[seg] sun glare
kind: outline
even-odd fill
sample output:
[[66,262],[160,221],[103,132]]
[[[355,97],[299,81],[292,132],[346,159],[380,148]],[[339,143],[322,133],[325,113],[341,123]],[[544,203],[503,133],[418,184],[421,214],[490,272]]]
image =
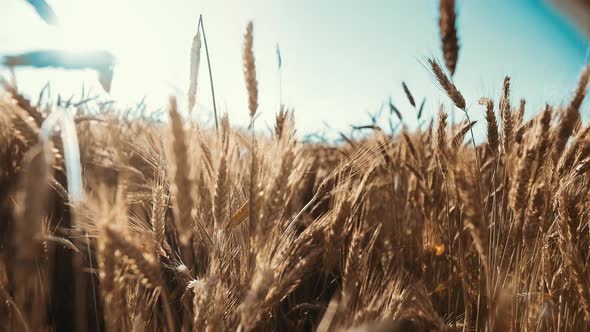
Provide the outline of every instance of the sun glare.
[[115,0],[92,1],[88,0],[72,1],[59,0],[54,2],[55,10],[58,14],[59,22],[58,26],[54,28],[53,35],[55,47],[63,50],[81,52],[102,50],[110,52],[115,58],[115,69],[112,96],[118,97],[122,100],[129,101],[141,98],[149,90],[148,83],[154,80],[145,80],[156,65],[153,58],[164,59],[166,54],[158,54],[160,50],[149,45],[156,42],[153,37],[157,32],[154,27],[154,22],[158,19],[157,11],[150,10],[150,3],[136,0],[119,1]]
[[128,52],[133,50],[133,43],[130,43],[129,34],[135,24],[138,16],[128,14],[134,12],[135,5],[140,5],[135,1],[123,1],[107,0],[98,2],[84,0],[75,2],[67,1],[57,1],[55,6],[59,16],[59,24],[56,28],[56,37],[65,49],[77,51],[87,51],[99,48],[116,53]]

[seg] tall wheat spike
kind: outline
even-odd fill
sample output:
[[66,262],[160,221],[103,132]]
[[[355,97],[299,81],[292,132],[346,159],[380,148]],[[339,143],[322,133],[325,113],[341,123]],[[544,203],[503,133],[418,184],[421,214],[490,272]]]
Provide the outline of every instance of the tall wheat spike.
[[173,201],[175,208],[173,209],[175,222],[179,235],[180,240],[183,246],[188,246],[192,238],[193,220],[192,212],[195,207],[195,201],[193,197],[192,185],[193,181],[192,176],[192,169],[189,160],[186,136],[183,121],[177,109],[176,98],[170,98],[170,108],[169,110],[171,125],[172,147],[174,159],[172,174],[173,174],[173,180],[171,188]]
[[199,69],[200,65],[201,44],[200,27],[197,31],[197,33],[193,39],[191,50],[191,55],[190,78],[190,83],[188,92],[189,108],[189,112],[191,112],[195,106],[196,100],[197,89]]
[[440,9],[439,26],[442,44],[443,53],[446,66],[452,76],[454,75],[458,58],[459,46],[456,25],[456,21],[455,0],[440,0]]
[[245,80],[249,98],[248,103],[251,118],[254,118],[258,107],[258,83],[256,77],[256,71],[255,60],[253,50],[253,23],[249,21],[244,39],[243,55],[244,71]]

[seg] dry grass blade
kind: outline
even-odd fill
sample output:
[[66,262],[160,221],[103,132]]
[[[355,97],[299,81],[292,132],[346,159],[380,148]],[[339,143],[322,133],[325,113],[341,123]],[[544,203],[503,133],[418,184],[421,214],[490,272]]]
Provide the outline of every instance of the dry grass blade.
[[249,215],[249,200],[246,201],[246,202],[242,204],[238,210],[233,214],[228,225],[227,224],[226,229],[231,229],[236,227],[240,225],[243,221],[247,219]]
[[410,91],[405,82],[402,82],[402,86],[405,94],[408,99],[408,100],[413,107],[416,108],[416,104],[413,96]]
[[393,103],[391,97],[389,97],[389,101],[388,102],[390,113],[394,113],[399,120],[402,121],[403,121],[403,118],[401,113]]
[[426,98],[423,98],[423,99],[419,108],[417,116],[419,121],[422,117],[424,108],[426,102]]

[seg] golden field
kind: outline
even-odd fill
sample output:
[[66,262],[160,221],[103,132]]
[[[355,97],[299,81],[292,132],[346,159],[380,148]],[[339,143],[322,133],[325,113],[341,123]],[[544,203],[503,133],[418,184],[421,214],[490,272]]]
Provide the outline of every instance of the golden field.
[[[42,100],[33,103],[6,82],[0,105],[0,331],[438,331],[521,331],[586,330],[590,328],[590,207],[590,126],[581,122],[580,110],[590,78],[590,69],[584,67],[567,105],[549,105],[529,119],[524,119],[526,101],[510,98],[510,77],[506,77],[499,98],[467,101],[474,106],[466,110],[466,101],[451,79],[457,65],[459,49],[456,30],[454,1],[441,0],[440,25],[444,66],[434,59],[425,61],[438,85],[467,120],[454,124],[447,119],[451,109],[442,105],[427,127],[389,132],[373,125],[362,141],[346,137],[344,145],[308,143],[296,138],[294,115],[285,108],[278,111],[273,134],[256,130],[258,94],[251,23],[244,37],[244,69],[251,123],[250,129],[232,128],[227,115],[220,116],[218,129],[186,120],[173,97],[162,122],[152,117],[133,117],[102,103],[97,111],[82,103],[49,107]],[[59,107],[75,110],[75,116],[61,118],[58,132],[47,134],[47,118]],[[404,83],[403,88],[416,113],[410,116],[422,117],[422,110]],[[485,125],[487,138],[477,144],[472,128]],[[71,155],[72,133],[79,146],[79,164]],[[485,112],[485,122],[471,122],[469,112]],[[80,167],[82,183],[76,190],[73,167]],[[198,71],[198,58],[193,58],[194,70]]]

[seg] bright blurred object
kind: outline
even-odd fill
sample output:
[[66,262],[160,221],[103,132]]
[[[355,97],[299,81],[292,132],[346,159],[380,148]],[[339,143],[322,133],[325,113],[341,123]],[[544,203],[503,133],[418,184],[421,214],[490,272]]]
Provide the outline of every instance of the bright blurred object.
[[57,25],[58,21],[57,17],[54,11],[50,5],[44,0],[25,0],[32,6],[33,6],[38,15],[48,24],[53,25]]
[[109,52],[105,51],[98,51],[78,52],[51,50],[43,50],[39,51],[33,51],[12,55],[6,55],[0,58],[0,65],[12,68],[21,67],[44,68],[56,68],[72,70],[79,70],[90,69],[96,71],[101,85],[106,92],[110,92],[113,75],[113,69],[115,62],[113,55]]
[[[0,55],[0,66],[12,68],[24,67],[35,68],[53,68],[71,70],[85,70],[89,69],[97,72],[99,81],[102,87],[106,92],[110,92],[112,83],[115,60],[114,56],[108,51],[87,51],[79,52],[60,50],[36,50],[27,52],[15,54]],[[48,24],[53,25],[57,25],[58,21],[57,16],[51,6],[44,0],[26,0],[35,10],[39,16]]]

